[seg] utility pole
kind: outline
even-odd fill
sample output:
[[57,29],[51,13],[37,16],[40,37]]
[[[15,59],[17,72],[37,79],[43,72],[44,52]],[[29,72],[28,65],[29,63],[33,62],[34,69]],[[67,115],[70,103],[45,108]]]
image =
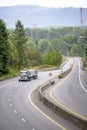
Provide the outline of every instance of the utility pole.
[[84,23],[83,18],[83,10],[84,9],[80,8],[80,20],[81,28],[83,25],[83,21]]

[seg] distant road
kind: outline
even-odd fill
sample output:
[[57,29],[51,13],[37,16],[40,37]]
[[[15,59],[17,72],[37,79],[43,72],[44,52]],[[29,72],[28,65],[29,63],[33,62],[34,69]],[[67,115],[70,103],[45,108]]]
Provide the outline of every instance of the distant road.
[[51,89],[52,94],[53,92],[53,97],[50,98],[52,98],[64,107],[64,108],[83,119],[87,120],[87,74],[84,74],[83,70],[81,70],[80,64],[80,60],[77,58],[76,57],[74,67],[72,71],[64,80],[60,85],[57,85],[53,91]]

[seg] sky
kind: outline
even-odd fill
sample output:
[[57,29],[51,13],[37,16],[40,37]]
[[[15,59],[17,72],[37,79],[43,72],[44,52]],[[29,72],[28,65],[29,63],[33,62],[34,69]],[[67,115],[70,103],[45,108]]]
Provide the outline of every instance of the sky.
[[7,6],[22,5],[37,5],[49,7],[57,7],[55,8],[60,7],[87,7],[87,0],[0,0],[0,6]]

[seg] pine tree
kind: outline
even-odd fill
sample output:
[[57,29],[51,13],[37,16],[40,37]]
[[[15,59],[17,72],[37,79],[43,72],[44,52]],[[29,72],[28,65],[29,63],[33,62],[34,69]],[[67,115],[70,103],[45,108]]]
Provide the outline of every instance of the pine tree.
[[8,71],[7,67],[9,63],[9,50],[8,37],[8,32],[5,24],[1,18],[0,20],[0,74],[4,74],[9,72]]
[[14,31],[15,42],[17,49],[19,57],[19,70],[22,66],[23,68],[24,62],[24,47],[27,40],[24,28],[20,20],[18,20],[16,24],[16,29]]

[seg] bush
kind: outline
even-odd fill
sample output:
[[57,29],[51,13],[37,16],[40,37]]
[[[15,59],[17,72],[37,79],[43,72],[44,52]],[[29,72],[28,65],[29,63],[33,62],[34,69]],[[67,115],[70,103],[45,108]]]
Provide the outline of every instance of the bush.
[[62,60],[62,56],[60,52],[56,51],[50,51],[45,53],[44,53],[42,58],[43,64],[53,65],[58,66],[61,64]]
[[62,74],[59,74],[58,77],[59,79],[62,78]]
[[34,68],[38,70],[48,69],[51,68],[49,69],[55,68],[57,68],[53,65],[43,64],[45,65],[41,65]]
[[9,69],[5,68],[7,69],[0,69],[0,75],[4,74],[8,74],[9,73]]

